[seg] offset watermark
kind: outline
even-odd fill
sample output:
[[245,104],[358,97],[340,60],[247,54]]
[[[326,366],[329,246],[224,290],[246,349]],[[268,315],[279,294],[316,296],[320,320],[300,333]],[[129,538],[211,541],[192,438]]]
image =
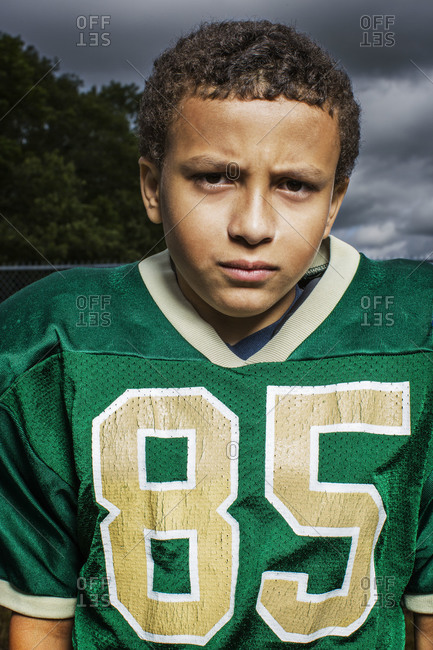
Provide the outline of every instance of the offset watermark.
[[80,576],[77,580],[77,589],[78,593],[77,602],[77,607],[91,607],[95,608],[108,607],[110,606],[110,601],[108,591],[110,580],[110,578],[105,576],[104,577],[94,576],[86,577]]
[[396,44],[395,34],[392,28],[395,22],[395,15],[378,14],[370,15],[361,15],[360,21],[360,25],[362,32],[362,39],[360,43],[360,47],[392,47]]
[[76,323],[76,327],[109,327],[111,324],[111,312],[107,310],[111,302],[111,295],[89,294],[91,295],[79,295],[76,299],[76,307],[78,311],[78,319]]
[[79,31],[79,38],[75,45],[79,47],[84,47],[88,46],[93,47],[108,47],[111,43],[110,32],[106,30],[110,26],[111,19],[111,15],[78,15],[76,21],[76,26]]
[[395,593],[395,576],[376,576],[374,581],[371,581],[369,577],[366,576],[361,579],[361,587],[364,592],[362,599],[361,606],[364,607],[368,604],[372,596],[376,599],[375,606],[381,608],[388,609],[395,608],[398,604],[398,600]]
[[231,460],[235,460],[238,459],[239,455],[239,445],[236,441],[232,441],[226,444],[226,453],[227,457]]
[[226,168],[226,175],[229,180],[237,180],[240,176],[240,167],[238,163],[232,161],[227,163]]
[[361,326],[368,327],[372,326],[377,327],[390,327],[394,325],[394,312],[392,310],[394,302],[394,296],[390,295],[375,295],[371,296],[365,295],[361,298],[360,304],[362,309]]

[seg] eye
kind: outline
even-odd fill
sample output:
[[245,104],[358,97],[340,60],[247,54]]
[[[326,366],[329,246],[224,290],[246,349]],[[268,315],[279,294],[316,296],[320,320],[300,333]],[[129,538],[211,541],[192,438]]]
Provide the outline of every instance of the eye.
[[288,193],[294,199],[299,199],[299,200],[308,198],[311,194],[317,192],[318,190],[317,186],[311,184],[304,181],[292,178],[288,178],[281,181],[279,185],[279,188]]
[[207,174],[203,176],[204,180],[209,183],[212,184],[219,184],[218,181],[222,179],[227,180],[223,175],[224,174],[216,173],[210,173],[212,174]]
[[306,188],[305,184],[302,182],[298,180],[292,179],[288,179],[282,183],[285,185],[285,189],[287,189],[293,192],[299,192],[304,188]]
[[232,183],[227,177],[225,173],[213,172],[215,173],[210,173],[198,174],[193,177],[194,182],[205,189],[209,189],[214,187],[223,186]]

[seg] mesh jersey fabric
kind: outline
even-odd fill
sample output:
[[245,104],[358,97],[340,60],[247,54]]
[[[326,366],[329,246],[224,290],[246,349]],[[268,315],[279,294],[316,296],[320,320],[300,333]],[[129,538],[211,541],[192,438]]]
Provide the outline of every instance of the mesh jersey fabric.
[[[2,444],[0,562],[0,602],[16,611],[49,618],[75,615],[74,648],[275,648],[336,648],[349,643],[354,648],[404,648],[404,621],[400,602],[405,593],[414,607],[433,611],[432,520],[432,268],[405,261],[374,262],[362,256],[338,303],[284,361],[215,363],[185,339],[151,297],[135,264],[108,270],[75,270],[39,281],[0,306],[1,355],[0,420]],[[321,299],[323,277],[295,314],[308,313],[309,301]],[[273,340],[283,348],[292,327],[290,318]],[[337,266],[331,248],[330,266]]]

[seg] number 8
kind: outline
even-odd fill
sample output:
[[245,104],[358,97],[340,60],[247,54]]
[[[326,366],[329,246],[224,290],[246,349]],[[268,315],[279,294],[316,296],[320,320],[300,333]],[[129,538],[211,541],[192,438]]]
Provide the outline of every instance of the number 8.
[[[238,442],[238,418],[223,404],[204,388],[183,388],[179,389],[146,389],[128,390],[93,421],[94,484],[97,501],[111,513],[100,523],[109,583],[110,600],[141,638],[155,642],[205,644],[233,615],[235,589],[238,569],[239,523],[226,511],[237,497],[237,459],[228,458],[227,447]],[[153,562],[151,548],[151,538],[160,540],[189,538],[189,567],[191,590],[189,594],[166,594],[153,590]],[[144,445],[145,436],[188,438],[188,476],[183,486],[179,481],[160,483],[147,482]]]

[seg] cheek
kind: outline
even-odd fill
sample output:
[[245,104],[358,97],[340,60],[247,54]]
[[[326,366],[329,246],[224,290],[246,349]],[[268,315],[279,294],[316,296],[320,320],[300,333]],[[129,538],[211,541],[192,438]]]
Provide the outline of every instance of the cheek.
[[218,233],[213,222],[209,220],[206,216],[186,210],[185,212],[178,212],[174,215],[169,215],[165,222],[164,228],[166,236],[167,246],[176,246],[177,250],[182,250],[187,257],[202,257],[207,254],[209,254],[214,247],[216,242],[221,240],[221,233]]
[[320,224],[307,229],[292,229],[288,235],[288,239],[282,242],[279,250],[280,258],[289,277],[293,277],[302,276],[307,269],[311,264],[320,246],[322,238],[323,226]]
[[188,223],[189,215],[181,222],[174,226],[166,236],[167,246],[175,264],[190,281],[196,279],[198,274],[204,268],[211,257],[211,249],[208,241],[192,221]]

